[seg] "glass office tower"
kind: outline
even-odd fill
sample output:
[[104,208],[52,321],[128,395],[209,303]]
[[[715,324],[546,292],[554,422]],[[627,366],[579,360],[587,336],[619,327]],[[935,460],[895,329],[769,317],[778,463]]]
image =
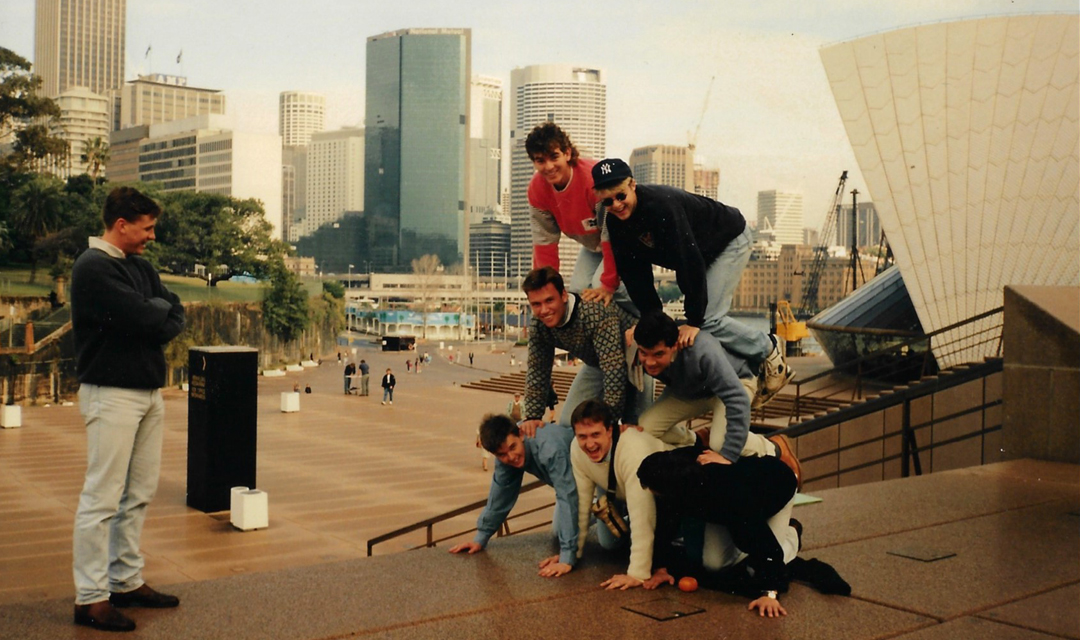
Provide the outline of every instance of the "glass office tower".
[[467,170],[469,158],[468,132],[471,68],[471,33],[469,29],[406,29],[367,38],[365,192],[364,207],[371,238],[370,255],[375,267],[409,271],[412,259],[427,254],[436,254],[445,265],[460,263],[467,252]]

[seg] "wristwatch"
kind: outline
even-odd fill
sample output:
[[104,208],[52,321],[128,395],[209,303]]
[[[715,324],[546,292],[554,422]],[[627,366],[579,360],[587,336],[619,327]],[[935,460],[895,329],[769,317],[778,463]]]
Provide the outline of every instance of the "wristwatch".
[[776,600],[778,595],[777,591],[773,590],[769,590],[765,591],[764,596],[770,599]]

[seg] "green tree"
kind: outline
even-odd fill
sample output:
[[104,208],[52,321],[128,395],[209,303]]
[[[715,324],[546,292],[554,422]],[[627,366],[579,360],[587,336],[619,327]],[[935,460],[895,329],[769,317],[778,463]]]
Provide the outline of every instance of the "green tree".
[[11,203],[12,208],[11,219],[14,230],[27,242],[30,249],[31,272],[29,282],[34,283],[37,263],[37,253],[34,249],[39,240],[60,228],[63,218],[65,199],[63,182],[52,176],[38,174],[22,185],[12,194]]
[[322,284],[323,293],[330,296],[335,299],[343,299],[345,296],[345,287],[339,280],[324,281]]
[[87,171],[94,183],[98,182],[99,175],[109,162],[110,158],[110,147],[108,143],[99,136],[87,140],[81,159],[83,165],[87,167]]
[[[54,101],[37,93],[41,83],[40,77],[32,74],[29,61],[8,49],[0,46],[0,131],[7,131],[15,128],[11,152],[0,158],[1,163],[23,172],[33,167],[40,168],[66,160],[68,149],[67,142],[50,134],[46,121],[60,116],[60,109]],[[27,123],[22,127],[13,127],[17,123]]]
[[271,286],[264,291],[262,310],[264,325],[270,334],[287,343],[296,339],[307,327],[310,321],[309,308],[307,295],[298,277],[279,261],[274,264],[270,274]]
[[196,264],[205,265],[208,271],[208,284],[212,286],[235,275],[248,273],[256,277],[269,277],[274,267],[288,251],[287,245],[270,237],[272,228],[267,220],[261,203],[254,199],[238,199],[218,194],[184,191],[159,195],[164,214],[159,220],[156,230],[157,241],[148,248],[147,257],[159,267],[174,273],[186,274],[194,272]]

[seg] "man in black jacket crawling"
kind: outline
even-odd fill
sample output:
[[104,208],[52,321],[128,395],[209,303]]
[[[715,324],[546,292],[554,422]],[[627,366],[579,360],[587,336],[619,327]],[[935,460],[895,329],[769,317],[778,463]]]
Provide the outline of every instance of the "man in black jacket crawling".
[[167,608],[179,605],[178,598],[152,590],[143,580],[140,538],[146,510],[156,491],[159,476],[163,431],[164,406],[160,390],[165,385],[166,365],[163,346],[178,335],[184,327],[184,310],[178,297],[165,288],[153,266],[140,256],[149,242],[155,240],[154,228],[161,209],[154,201],[131,187],[118,187],[107,196],[103,216],[105,231],[102,237],[93,237],[72,268],[72,318],[79,384],[78,398],[87,433],[87,469],[75,519],[73,542],[73,568],[76,591],[74,623],[108,631],[134,631],[136,623],[116,609],[123,607]]

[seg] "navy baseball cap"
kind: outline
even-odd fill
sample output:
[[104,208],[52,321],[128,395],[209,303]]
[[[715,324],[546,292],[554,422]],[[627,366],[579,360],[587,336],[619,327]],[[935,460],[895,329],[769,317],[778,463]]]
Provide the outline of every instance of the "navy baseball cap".
[[592,169],[592,174],[595,189],[604,189],[616,186],[624,181],[625,179],[633,177],[630,167],[623,160],[616,158],[610,158],[598,162]]

